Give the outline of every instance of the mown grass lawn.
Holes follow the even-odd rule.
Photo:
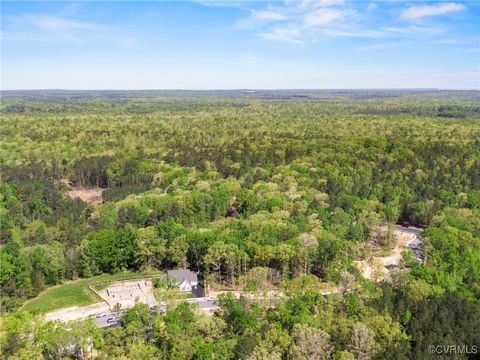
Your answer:
[[[134,278],[145,276],[153,276],[161,273],[157,271],[152,271],[148,272],[125,272],[114,274],[104,274],[94,277],[86,279],[79,279],[49,288],[42,292],[36,297],[28,301],[22,306],[21,310],[28,311],[37,314],[42,314],[54,310],[72,306],[82,306],[102,301],[101,299],[89,289],[89,285],[104,281],[111,281]]]

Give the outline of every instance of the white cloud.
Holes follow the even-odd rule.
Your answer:
[[[414,6],[409,7],[402,12],[401,18],[406,19],[416,19],[424,17],[433,16],[437,16],[442,15],[453,12],[457,12],[465,9],[465,6],[461,4],[450,2],[442,3],[430,5]]]
[[[93,23],[87,22],[83,22],[60,17],[53,16],[35,15],[25,15],[25,20],[32,25],[38,28],[54,32],[60,31],[71,30],[92,30],[98,28],[98,25]]]
[[[299,7],[300,8],[315,8],[331,6],[336,5],[340,5],[344,4],[345,0],[304,0],[300,2]]]
[[[355,14],[355,10],[343,10],[326,7],[303,12],[294,16],[286,17],[284,18],[290,21],[286,24],[274,26],[261,34],[266,39],[279,42],[286,42],[299,44],[308,42],[309,38],[313,34],[319,31],[326,31],[328,27],[333,25]]]
[[[380,49],[384,48],[386,46],[379,44],[370,44],[372,45],[368,45],[360,47],[354,50],[362,52],[367,51],[373,50]]]
[[[17,16],[8,16],[3,18],[8,24],[8,32],[5,37],[5,40],[12,41],[32,42],[36,41],[49,42],[53,41],[68,42],[72,42],[76,43],[85,42],[88,37],[94,35],[104,28],[102,25],[90,22],[76,20],[64,17],[39,14],[26,14]]]
[[[363,38],[371,38],[376,39],[389,37],[392,34],[388,31],[383,29],[377,30],[367,30],[359,28],[337,28],[333,29],[326,29],[322,30],[323,34],[333,37],[340,37]]]
[[[34,32],[10,32],[2,31],[0,41],[25,42],[45,42],[50,40],[50,37],[40,36]]]
[[[252,17],[253,17],[260,20],[271,21],[276,21],[285,20],[287,16],[279,12],[271,10],[264,10],[262,11],[253,11],[252,13]]]
[[[439,35],[444,33],[445,29],[440,26],[404,26],[402,27],[385,27],[383,30],[395,35],[399,35],[399,34],[411,36],[409,35]]]
[[[322,37],[367,38],[376,40],[390,38],[400,39],[429,38],[433,39],[445,33],[446,29],[440,24],[432,24],[425,26],[417,24],[405,26],[399,26],[398,19],[392,19],[390,24],[372,13],[373,9],[379,9],[377,3],[369,1],[361,8],[343,0],[287,0],[282,3],[278,3],[253,10],[250,16],[238,22],[236,27],[251,30],[255,30],[264,38],[269,40],[300,44],[315,43]],[[402,17],[411,19],[437,15],[454,11],[460,11],[465,6],[452,2],[447,2],[420,6],[415,5],[404,9]]]
[[[19,15],[1,17],[8,24],[4,26],[9,30],[3,32],[2,41],[19,42],[31,42],[64,43],[81,44],[99,42],[106,42],[119,45],[126,48],[130,47],[136,43],[137,39],[132,37],[130,33],[114,26],[106,24],[80,20],[72,17],[58,16],[42,14],[27,13]]]
[[[293,25],[288,25],[282,26],[275,27],[269,31],[262,34],[262,36],[266,39],[279,42],[302,43],[301,37],[303,36],[303,32],[301,28]]]
[[[317,26],[327,25],[339,20],[343,19],[350,15],[354,13],[352,9],[347,11],[329,8],[322,8],[309,13],[304,16],[304,21],[305,25],[314,27]]]
[[[293,0],[287,0],[280,4],[260,9],[251,10],[251,14],[248,18],[238,21],[236,25],[239,28],[254,30],[257,29],[263,38],[270,40],[280,42],[299,43],[303,43],[308,42],[313,34],[328,26],[332,26],[350,16],[355,14],[355,10],[344,7],[344,0],[305,0],[301,1]]]

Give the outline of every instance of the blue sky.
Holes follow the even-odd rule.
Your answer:
[[[480,89],[480,1],[359,1],[337,0],[235,1],[199,0],[166,2],[162,1],[136,2],[118,1],[46,2],[2,1],[1,18],[1,89],[194,89],[367,88],[417,88]]]

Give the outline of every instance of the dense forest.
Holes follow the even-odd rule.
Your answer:
[[[2,326],[0,339],[4,359],[55,359],[92,357],[102,359],[433,359],[440,355],[427,352],[430,345],[480,346],[480,96],[479,92],[418,91],[371,91],[151,92],[4,92],[1,106],[0,267]],[[164,315],[150,316],[148,307],[140,304],[124,313],[121,327],[100,330],[88,321],[65,324],[45,321],[40,315],[22,310],[23,304],[47,288],[76,279],[123,271],[165,270],[184,266],[198,272],[202,280],[220,287],[256,292],[280,288],[287,296],[273,307],[244,297],[238,300],[227,294],[220,299],[221,311],[213,316],[200,315],[186,302]],[[405,253],[401,268],[392,272],[391,280],[377,283],[363,277],[354,261],[369,258],[369,246],[380,225],[406,223],[424,228],[424,262],[418,264]],[[102,189],[102,203],[92,204],[67,196],[69,189]],[[325,297],[320,290],[328,282],[346,290]],[[379,240],[384,250],[392,247],[392,239],[386,235]],[[474,358],[479,355],[456,352],[447,358]]]

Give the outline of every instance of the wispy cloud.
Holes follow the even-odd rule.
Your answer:
[[[354,14],[356,12],[353,10],[344,10],[329,8],[322,8],[309,13],[304,16],[304,25],[311,27],[322,26],[330,24],[336,21],[344,19]]]
[[[445,31],[444,27],[439,25],[433,26],[426,26],[413,25],[409,26],[387,27],[383,28],[383,30],[395,35],[399,34],[404,35],[430,35],[430,36],[443,34]]]
[[[337,27],[333,29],[323,29],[322,34],[333,37],[365,38],[378,39],[384,38],[391,37],[392,34],[387,30],[382,28],[377,30],[372,30],[360,28]]]
[[[262,11],[253,11],[252,13],[252,17],[260,20],[269,21],[278,21],[287,19],[286,15],[276,11],[270,10],[264,10]]]
[[[304,0],[300,2],[299,7],[302,8],[315,8],[328,6],[337,5],[341,5],[345,3],[345,1],[343,0]]]
[[[462,4],[451,2],[441,3],[429,5],[418,5],[409,7],[401,13],[401,18],[409,20],[421,18],[426,17],[437,16],[460,11],[465,9],[465,6]]]
[[[36,27],[40,29],[47,30],[53,32],[75,30],[75,29],[88,30],[92,30],[96,29],[100,26],[94,23],[78,21],[56,16],[34,15],[25,15],[24,18],[27,22]]]
[[[405,26],[401,20],[411,20],[440,15],[463,10],[466,6],[453,2],[449,2],[426,5],[415,5],[403,9],[397,5],[393,7],[396,11],[386,11],[373,2],[360,6],[354,2],[349,2],[342,0],[287,0],[280,2],[270,3],[263,8],[259,6],[254,10],[250,10],[250,16],[239,21],[236,27],[255,31],[264,38],[272,41],[299,44],[315,43],[323,37],[342,37],[380,39],[386,38],[399,39],[429,38],[433,41],[435,37],[444,34],[446,30],[441,22],[429,23],[428,26],[421,24]],[[400,19],[398,16],[392,17],[392,13],[400,13]]]
[[[356,11],[352,8],[346,6],[344,0],[305,0],[301,1],[287,0],[282,3],[278,3],[265,9],[258,9],[252,10],[249,17],[238,22],[237,26],[244,29],[259,30],[262,37],[266,39],[278,42],[282,42],[295,43],[299,44],[314,40],[311,36],[327,28],[332,28],[339,24],[356,15]]]
[[[82,21],[64,17],[40,14],[23,14],[25,15],[14,16],[5,18],[8,24],[9,31],[2,38],[3,40],[14,41],[57,41],[80,42],[85,42],[85,34],[94,34],[105,26],[95,23],[86,21]]]
[[[288,25],[275,27],[266,32],[261,35],[266,39],[275,41],[280,42],[299,43],[303,43],[302,37],[304,34],[303,29],[293,24]]]
[[[125,33],[111,24],[107,24],[82,20],[75,17],[74,8],[69,8],[70,12],[69,16],[50,15],[42,14],[29,13],[12,16],[7,16],[1,19],[6,21],[5,28],[9,30],[2,32],[1,41],[33,43],[41,42],[52,43],[61,43],[84,44],[99,42],[108,42],[108,44],[117,45],[124,48],[128,48],[137,43],[137,38]]]
[[[444,45],[459,45],[476,46],[480,49],[479,43],[480,39],[479,37],[471,36],[466,36],[462,37],[443,37],[432,41],[433,44]]]
[[[379,44],[371,44],[369,45],[363,46],[356,49],[354,50],[361,52],[369,51],[374,50],[382,49],[385,48],[385,45]]]

